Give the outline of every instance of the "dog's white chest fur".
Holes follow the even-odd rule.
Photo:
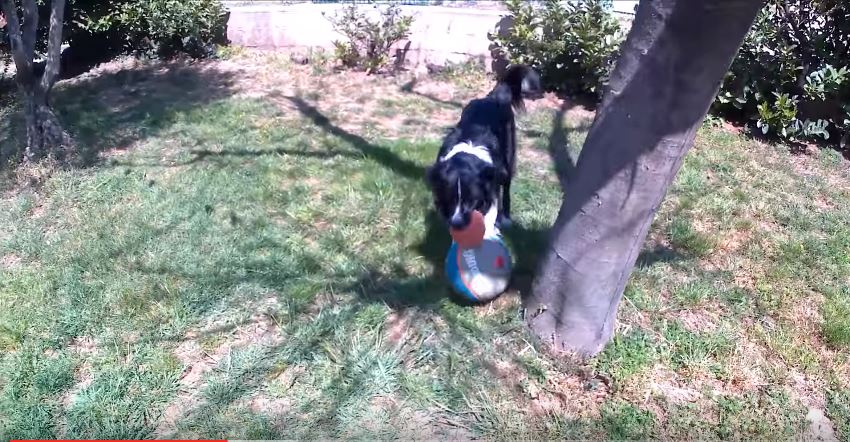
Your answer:
[[[440,158],[440,161],[447,161],[456,155],[462,153],[472,155],[488,164],[493,164],[493,160],[488,149],[483,146],[478,146],[471,144],[471,142],[458,143],[450,149],[444,156]]]
[[[462,153],[471,155],[488,164],[493,164],[493,160],[488,149],[483,146],[478,146],[474,145],[470,142],[465,142],[454,145],[445,155],[440,158],[441,162],[447,161],[456,155]],[[485,225],[485,237],[491,237],[501,234],[496,224],[498,212],[498,201],[493,201],[492,205],[484,217]],[[461,201],[461,194],[460,183],[458,183],[458,201]],[[456,214],[460,212],[460,203],[455,209]]]
[[[491,238],[495,236],[499,236],[501,234],[500,229],[496,226],[498,215],[498,202],[497,200],[492,203],[490,208],[486,214],[484,214],[485,230],[485,238]]]

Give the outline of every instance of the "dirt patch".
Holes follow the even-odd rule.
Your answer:
[[[468,101],[475,97],[486,95],[494,85],[493,81],[484,74],[475,79],[466,87],[459,87],[454,84],[427,77],[407,81],[401,86],[404,92],[422,96],[431,100],[436,104],[441,104],[448,107],[455,107],[459,111],[462,106]]]
[[[714,332],[717,328],[720,321],[720,317],[723,313],[724,309],[720,304],[714,304],[701,307],[695,307],[667,313],[670,319],[678,320],[687,330],[696,333]]]
[[[268,416],[276,427],[281,427],[284,418],[292,411],[293,401],[285,395],[305,372],[305,368],[301,366],[288,366],[277,372],[273,372],[271,376],[267,377],[269,387],[253,393],[247,398],[241,399],[236,402],[237,406],[241,405],[259,415]]]
[[[567,110],[564,114],[564,118],[571,121],[580,122],[585,122],[589,123],[595,119],[596,112],[580,106],[574,106]]]
[[[527,378],[525,371],[512,362],[502,359],[496,360],[485,360],[482,364],[489,374],[501,384],[509,391],[517,391],[521,382]]]
[[[72,406],[79,394],[92,384],[94,378],[91,365],[89,362],[85,362],[76,370],[75,377],[75,384],[62,398],[60,402],[63,404],[63,408],[67,410]]]
[[[831,200],[831,199],[822,193],[818,193],[813,200],[813,203],[816,208],[824,212],[833,210],[837,207]]]
[[[601,405],[609,395],[607,384],[597,379],[589,379],[584,375],[576,373],[569,374],[553,372],[548,372],[546,383],[539,387],[530,387],[528,393],[530,400],[530,409],[533,414],[541,416],[559,415],[574,419],[587,418],[597,418],[600,414]]]
[[[0,269],[8,270],[12,270],[20,267],[22,262],[22,258],[15,254],[11,254],[0,255]]]
[[[93,383],[94,377],[91,360],[98,350],[97,345],[94,339],[88,336],[75,337],[68,346],[68,350],[74,357],[83,361],[81,365],[76,368],[74,375],[75,384],[60,397],[59,401],[62,405],[63,410],[68,411],[73,405],[79,395]],[[65,429],[67,425],[63,418],[60,424],[61,430],[58,434],[65,434]],[[63,412],[63,416],[68,415]]]
[[[734,268],[730,269],[734,272],[733,279],[735,286],[747,289],[752,292],[756,291],[758,281],[763,279],[764,268],[762,263],[755,262],[746,258],[738,258],[735,262]]]
[[[446,81],[440,77],[418,76],[414,73],[402,73],[395,77],[370,75],[360,72],[335,72],[330,65],[320,63],[312,65],[289,64],[284,68],[275,62],[277,55],[256,51],[250,51],[233,59],[216,62],[216,68],[226,72],[238,72],[239,82],[232,86],[237,96],[263,99],[273,103],[282,111],[283,118],[302,118],[303,106],[300,110],[293,97],[306,102],[339,129],[362,136],[372,135],[392,139],[441,138],[445,129],[457,123],[462,109],[470,99],[486,95],[495,84],[490,76],[482,73],[464,76],[463,81]],[[543,99],[526,101],[528,111],[561,108],[562,100],[553,94],[546,94]],[[594,113],[580,106],[573,106],[568,111],[568,118],[586,119],[593,117]],[[323,73],[317,75],[317,69]]]
[[[729,378],[723,387],[727,392],[738,395],[752,391],[756,391],[767,385],[765,369],[775,364],[774,360],[770,360],[763,347],[752,341],[745,330],[741,330],[735,340],[735,349],[728,358],[726,369],[729,373]]]
[[[721,125],[719,126],[729,133],[738,134],[743,134],[746,130],[746,126],[733,123],[725,120],[721,120]]]
[[[246,51],[228,60],[193,62],[145,62],[127,58],[104,64],[83,75],[60,83],[59,90],[69,93],[78,86],[97,85],[100,101],[116,115],[134,112],[144,106],[162,106],[163,97],[179,96],[186,103],[206,103],[223,96],[256,99],[271,103],[281,111],[273,120],[284,120],[326,118],[331,127],[365,138],[405,139],[442,138],[447,128],[457,123],[462,108],[470,99],[485,95],[493,86],[493,79],[484,73],[465,75],[462,81],[446,81],[437,77],[418,78],[412,73],[401,73],[396,77],[372,76],[359,72],[336,72],[329,63],[306,65],[281,62],[279,54],[260,51]],[[117,158],[134,145],[137,137],[122,134],[114,140],[104,140],[98,148],[97,156],[101,159]],[[529,110],[558,109],[563,101],[553,94],[547,94],[543,99],[526,101]],[[581,119],[592,118],[594,112],[574,105],[567,113],[567,118]],[[198,88],[192,84],[208,83],[210,87]],[[31,179],[40,180],[39,174],[33,173]]]
[[[479,317],[491,316],[495,314],[503,313],[509,310],[519,311],[520,303],[519,296],[513,296],[511,292],[507,292],[488,303],[475,307],[475,314]]]
[[[385,325],[387,337],[388,341],[394,344],[398,344],[404,340],[408,332],[410,321],[410,314],[405,310],[401,311],[394,311],[387,317]]]
[[[820,308],[824,301],[824,296],[814,292],[808,292],[795,299],[789,310],[781,313],[780,318],[789,324],[793,324],[796,334],[802,336],[807,336],[811,343],[818,347],[825,346],[820,339],[820,326],[822,319]]]
[[[833,424],[826,416],[823,409],[814,408],[810,408],[806,416],[806,420],[809,425],[803,435],[803,440],[810,441],[839,441],[835,433]]]
[[[804,155],[799,155],[791,157],[790,165],[791,173],[789,178],[806,177],[816,177],[822,180],[826,183],[826,187],[832,189],[842,189],[847,187],[849,175],[848,170],[845,165],[841,170],[829,170],[819,163],[818,159],[823,153],[817,148],[813,148],[811,153]],[[811,201],[804,199],[800,202],[803,204],[812,203],[816,208],[829,209],[835,208],[833,203],[827,200],[825,196],[818,194],[815,201]]]
[[[636,328],[653,333],[652,320],[649,314],[643,311],[635,305],[633,301],[629,297],[624,295],[622,304],[617,315],[617,320],[615,324],[616,333],[624,335],[630,333],[632,329]]]
[[[285,415],[292,409],[292,401],[286,398],[273,398],[262,392],[257,392],[247,399],[247,407],[255,413],[272,417],[272,418]]]
[[[794,370],[789,374],[790,382],[789,388],[791,391],[791,396],[795,398],[808,407],[818,409],[825,409],[826,405],[826,398],[822,387],[827,384],[821,379],[816,379]]]
[[[679,405],[687,403],[694,403],[701,399],[703,396],[699,391],[686,383],[681,382],[678,375],[674,372],[665,367],[658,366],[654,368],[649,377],[649,381],[647,384],[648,393],[654,396],[663,398],[666,402]]]
[[[24,191],[38,191],[41,187],[60,167],[57,161],[51,158],[47,158],[35,163],[25,163],[17,166],[12,173],[13,175],[11,186],[5,193],[4,197],[9,198],[20,194]]]
[[[74,338],[68,347],[68,350],[73,353],[82,357],[89,357],[97,351],[97,347],[96,343],[93,338],[87,336],[83,336]]]
[[[762,388],[772,383],[781,382],[790,399],[811,409],[822,410],[826,407],[824,386],[829,384],[818,373],[809,371],[804,372],[789,363],[777,352],[758,344],[751,339],[750,334],[755,333],[753,324],[745,323],[736,341],[736,350],[730,359],[727,369],[732,376],[725,386],[729,392],[737,394]],[[834,372],[839,373],[834,353],[824,347],[813,349],[820,359],[820,366],[835,367]],[[795,346],[807,346],[811,343],[801,341],[798,334],[792,337]],[[806,334],[805,329],[800,332]]]
[[[427,411],[406,409],[398,420],[402,422],[399,427],[404,429],[398,435],[399,440],[455,440],[460,441],[465,440],[469,441],[478,439],[475,435],[473,429],[455,417],[453,412],[443,407],[435,407],[435,410]]]
[[[823,295],[811,292],[795,300],[789,310],[781,313],[780,320],[785,323],[793,325],[794,334],[793,338],[795,345],[805,346],[810,348],[817,359],[817,364],[821,367],[825,367],[824,373],[832,371],[836,374],[838,379],[845,381],[849,372],[847,362],[840,353],[823,342],[820,331],[820,326],[822,319],[819,308],[824,301]],[[788,385],[791,395],[810,408],[817,410],[823,410],[826,406],[826,399],[824,395],[824,386],[828,384],[818,371],[807,370],[803,372],[789,366]]]
[[[753,231],[750,229],[738,229],[715,233],[715,235],[718,239],[715,245],[713,255],[731,255],[736,253],[745,246],[747,245],[752,236]]]
[[[86,361],[77,368],[74,375],[75,383],[72,388],[67,391],[60,399],[60,402],[64,410],[69,411],[81,393],[85,390],[93,383],[94,377],[92,367],[90,362]],[[65,424],[63,421],[63,427]],[[59,434],[65,434],[63,432]]]
[[[797,175],[805,177],[807,176],[818,175],[821,173],[819,166],[813,161],[817,154],[817,148],[808,145],[802,155],[793,156],[790,162],[791,168]]]

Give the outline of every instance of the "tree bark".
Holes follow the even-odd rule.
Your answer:
[[[28,161],[40,159],[45,153],[51,152],[55,153],[58,148],[66,146],[68,142],[67,136],[57,116],[47,101],[47,95],[38,93],[34,91],[25,91],[24,96],[24,114],[27,133],[27,144],[25,154]]]
[[[683,160],[727,70],[762,4],[763,0],[642,0],[605,95],[581,152],[550,237],[550,246],[542,260],[531,293],[523,302],[526,322],[540,339],[556,348],[586,356],[598,353],[611,338],[618,305],[655,213]]]
[[[11,50],[16,67],[16,81],[24,107],[24,113],[27,132],[27,143],[25,154],[27,161],[37,160],[48,152],[55,152],[60,148],[70,144],[70,139],[50,105],[49,100],[50,93],[59,76],[63,22],[64,18],[65,0],[52,0],[48,40],[47,56],[44,73],[40,76],[35,75],[34,62],[38,22],[38,10],[36,0],[22,0],[23,24],[19,18],[14,0],[0,0],[3,12],[6,17]]]

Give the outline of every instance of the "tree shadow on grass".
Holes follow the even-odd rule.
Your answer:
[[[117,149],[125,149],[133,143],[155,135],[168,128],[178,114],[226,97],[232,92],[233,74],[180,63],[157,64],[79,79],[64,85],[56,93],[56,106],[68,128],[74,132],[80,145],[79,164],[85,166],[96,165],[102,152]],[[425,212],[425,230],[422,241],[413,247],[434,269],[433,274],[425,277],[397,274],[383,274],[368,270],[354,283],[344,283],[337,289],[356,293],[360,299],[382,302],[396,309],[433,305],[452,295],[442,276],[445,254],[451,242],[444,225],[430,207]],[[329,118],[302,98],[286,96],[286,100],[305,118],[328,133],[348,143],[361,154],[406,179],[424,182],[424,166],[403,158],[390,150],[333,124]],[[515,253],[515,270],[514,287],[523,292],[529,290],[539,255],[544,250],[548,237],[548,229],[529,228],[518,223],[506,231],[506,236]],[[569,108],[565,105],[554,115],[548,149],[563,187],[576,167],[568,145],[568,130],[563,124],[563,115]],[[302,155],[320,157],[357,156],[345,151],[329,152],[293,151],[278,149],[256,151],[246,150],[229,150],[218,152],[200,149],[194,152],[194,158],[184,164],[200,163],[215,157],[244,157],[272,154]],[[264,285],[277,286],[288,284],[289,274],[283,269],[265,268],[261,262],[258,267],[250,270],[251,279]],[[239,275],[224,272],[207,282],[216,286],[233,286],[241,282]],[[641,256],[641,261],[646,263],[675,258],[675,254],[650,251]],[[155,273],[180,273],[182,277],[197,278],[201,275],[188,274],[175,269],[146,269]],[[267,281],[264,275],[277,275]]]
[[[465,106],[459,102],[441,99],[432,95],[420,92],[414,89],[418,81],[414,78],[409,81],[400,87],[400,90],[405,93],[416,95],[420,97],[425,98],[439,105],[444,106],[451,107],[460,110]]]
[[[425,216],[426,231],[422,242],[415,246],[416,250],[428,261],[434,270],[432,275],[425,278],[394,275],[384,275],[368,271],[359,281],[347,287],[363,299],[382,302],[395,309],[404,309],[411,306],[432,306],[448,296],[459,302],[463,302],[451,294],[440,276],[444,258],[450,244],[448,235],[433,210],[427,210]],[[373,143],[358,135],[345,130],[331,123],[330,119],[300,97],[284,97],[305,117],[328,133],[347,142],[367,157],[404,178],[425,183],[425,170],[424,166],[400,157],[389,149]]]
[[[688,257],[676,249],[663,245],[656,245],[649,249],[644,249],[640,254],[636,262],[636,267],[641,268],[649,267],[657,263],[672,262],[684,260]]]
[[[580,150],[580,146],[572,146],[569,140],[568,131],[564,124],[564,117],[566,113],[571,107],[566,100],[562,104],[553,116],[552,123],[552,129],[548,136],[548,152],[554,165],[557,176],[561,185],[562,189],[566,189],[570,180],[575,173],[576,165],[576,160],[571,152]],[[572,129],[569,131],[582,131],[590,126],[584,126],[576,129]]]
[[[388,149],[370,142],[359,135],[347,131],[331,123],[330,119],[303,99],[299,97],[284,96],[282,98],[288,101],[305,117],[318,127],[330,134],[345,141],[361,152],[368,158],[377,162],[402,177],[413,180],[421,180],[424,184],[425,171],[424,167],[414,162],[402,158]]]
[[[397,310],[412,306],[431,305],[447,297],[460,304],[469,304],[449,291],[442,271],[446,254],[451,242],[445,226],[434,211],[429,208],[425,212],[425,230],[422,241],[415,246],[415,250],[435,269],[430,277],[418,278],[402,275],[386,275],[368,272],[357,282],[346,287],[363,299],[383,302]],[[424,182],[425,167],[400,157],[390,150],[333,124],[320,110],[299,97],[282,97],[287,100],[305,117],[328,133],[347,142],[364,155],[404,178]],[[529,292],[540,254],[544,251],[549,235],[549,228],[530,228],[517,223],[505,231],[506,239],[513,249],[515,265],[513,287],[522,293]],[[570,106],[565,102],[553,117],[551,131],[548,135],[548,150],[553,162],[562,187],[566,187],[575,169],[575,162],[570,151],[577,151],[578,147],[569,145],[569,132],[585,130],[585,127],[568,128],[563,125],[563,118]],[[641,254],[640,261],[648,265],[660,261],[676,260],[679,256],[671,251],[648,250]],[[201,152],[195,160],[202,160],[210,155],[223,156],[262,155],[262,152],[226,152]],[[318,154],[313,152],[287,151],[286,154],[312,156]],[[348,155],[344,152],[320,153],[320,156]]]
[[[149,64],[124,68],[114,72],[94,72],[60,83],[53,92],[52,101],[62,123],[75,140],[76,148],[66,160],[75,167],[89,167],[99,163],[106,152],[127,149],[137,142],[156,135],[171,126],[178,114],[198,108],[231,95],[234,81],[233,73],[219,70],[206,65],[183,62],[154,62]],[[25,140],[21,117],[16,113],[11,127],[7,127],[0,150],[0,164],[16,164],[19,160]]]
[[[382,303],[397,311],[414,307],[431,310],[450,294],[448,288],[439,274],[449,243],[448,235],[432,210],[425,210],[426,235],[422,242],[412,246],[435,268],[434,274],[426,276],[409,274],[403,268],[380,271],[366,267],[360,274],[326,275],[321,273],[323,252],[299,251],[299,261],[311,261],[307,267],[317,270],[314,274],[293,272],[291,267],[271,261],[259,262],[246,268],[245,263],[235,268],[226,264],[214,274],[190,271],[188,266],[147,267],[139,270],[145,273],[201,282],[205,287],[237,287],[244,284],[253,284],[285,292],[297,279],[309,277],[322,280],[322,289],[329,292],[353,294],[358,303]],[[245,149],[230,149],[221,151],[201,150],[193,151],[194,157],[178,165],[200,165],[210,162],[227,161],[278,154],[316,158],[342,157],[361,160],[365,157],[390,170],[400,177],[414,182],[421,181],[424,187],[424,166],[399,156],[388,148],[368,141],[364,138],[336,126],[313,106],[299,97],[285,97],[313,124],[350,145],[351,149],[329,151],[325,152],[282,148],[257,150]],[[196,306],[206,314],[219,308],[216,302],[209,304],[205,301]],[[351,262],[358,261],[357,250],[333,250],[350,257]],[[270,239],[271,243],[256,245],[266,249],[280,250],[283,245]],[[156,167],[156,164],[124,164],[128,166]],[[255,252],[245,250],[250,256]]]
[[[420,241],[412,246],[435,270],[430,276],[408,275],[403,269],[384,272],[368,268],[360,275],[321,274],[324,251],[295,250],[304,269],[294,271],[286,262],[263,258],[262,250],[284,250],[286,245],[273,237],[260,237],[240,253],[251,258],[246,260],[213,262],[199,272],[196,263],[186,262],[175,265],[142,267],[135,270],[193,282],[206,295],[186,300],[195,315],[205,321],[222,309],[251,307],[236,289],[245,285],[256,285],[278,291],[288,301],[299,294],[291,288],[305,278],[319,278],[325,286],[309,287],[311,296],[284,314],[292,318],[290,324],[281,326],[287,339],[281,343],[262,347],[254,362],[228,375],[227,382],[212,383],[200,393],[206,401],[198,405],[190,404],[182,414],[184,421],[196,419],[199,427],[207,425],[211,417],[226,413],[227,407],[251,392],[258,390],[282,362],[288,365],[311,364],[315,355],[325,351],[324,343],[332,340],[335,333],[342,331],[373,303],[383,304],[400,313],[408,309],[424,311],[422,316],[442,315],[449,329],[441,339],[451,340],[464,327],[451,321],[451,315],[438,309],[440,302],[451,295],[440,270],[450,241],[444,225],[429,206],[423,209],[425,230]],[[315,107],[296,97],[286,97],[303,116],[329,134],[350,144],[359,158],[368,158],[404,179],[417,182],[424,177],[424,165],[403,158],[387,148],[336,126]],[[505,232],[516,256],[514,287],[522,291],[530,287],[538,257],[547,243],[548,229],[517,224]],[[333,400],[324,406],[309,404],[323,414],[316,422],[333,424],[346,399],[356,395],[358,385],[346,386],[345,372],[333,374],[325,386],[342,385],[340,389],[328,387],[322,393]],[[351,150],[336,152],[227,150],[222,152],[199,150],[187,165],[219,159],[225,161],[274,153],[322,157],[352,155]],[[323,297],[323,291],[347,293],[344,301],[316,313],[309,301]],[[238,321],[202,331],[213,335],[233,329],[248,321]],[[561,148],[567,134],[551,134],[550,150]],[[284,419],[299,418],[298,411],[282,415]],[[471,334],[470,341],[482,342],[481,335]],[[342,252],[354,256],[358,251],[351,249]]]

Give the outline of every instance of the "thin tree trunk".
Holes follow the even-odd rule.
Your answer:
[[[0,0],[3,12],[7,20],[9,39],[13,57],[16,65],[16,80],[24,108],[24,113],[27,132],[27,143],[25,154],[28,161],[37,160],[47,153],[57,153],[58,149],[70,145],[70,139],[49,103],[49,95],[59,76],[63,22],[64,18],[65,0],[52,0],[48,39],[47,58],[44,73],[39,77],[35,75],[33,62],[37,37],[38,11],[36,0],[22,0],[23,24],[19,19],[14,0]]]
[[[550,246],[541,262],[531,295],[523,300],[526,322],[537,336],[557,349],[590,356],[601,350],[612,335],[618,305],[654,215],[682,162],[731,62],[762,4],[762,0],[641,0],[633,25],[611,78],[609,88],[588,135],[550,237]]]

